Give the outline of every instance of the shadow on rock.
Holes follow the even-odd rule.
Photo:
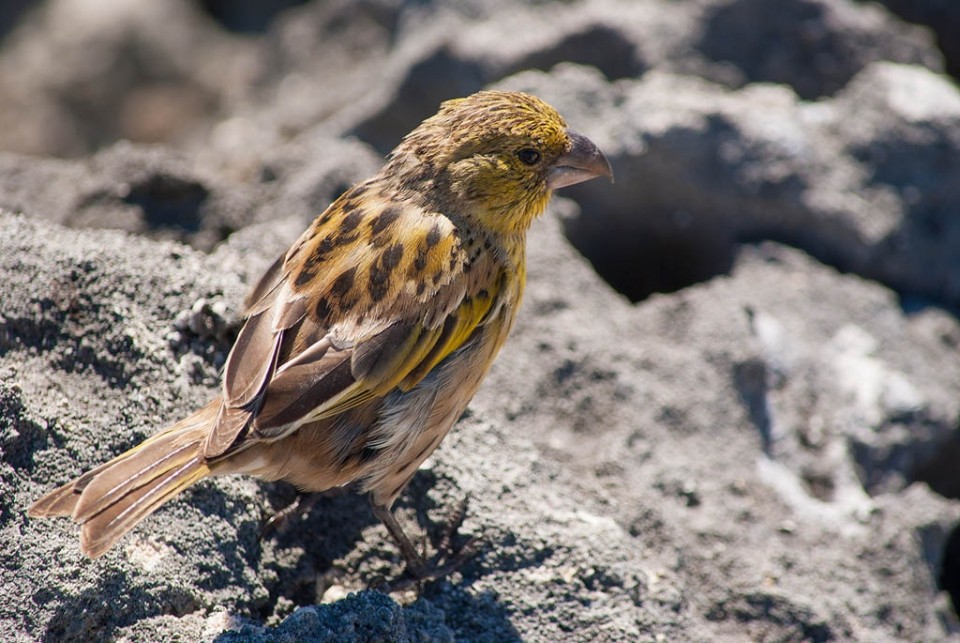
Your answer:
[[[507,620],[506,615],[486,593],[477,597],[460,594],[464,601],[462,608],[467,610],[471,617],[466,621],[458,620],[453,629],[445,620],[445,613],[428,600],[422,598],[409,606],[403,607],[380,592],[367,590],[353,594],[337,602],[300,608],[275,628],[269,629],[247,624],[236,630],[223,632],[214,641],[218,643],[258,642],[263,641],[413,641],[417,640],[446,641],[474,639],[478,636],[488,640],[519,641],[520,636]]]
[[[128,574],[121,570],[106,570],[95,585],[72,597],[58,589],[44,589],[33,596],[34,600],[39,603],[54,601],[59,604],[48,622],[42,637],[44,642],[86,640],[94,631],[100,640],[111,640],[123,628],[146,618],[162,615],[182,616],[195,611],[198,607],[189,589],[166,586],[131,586]]]

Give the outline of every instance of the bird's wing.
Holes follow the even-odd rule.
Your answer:
[[[494,305],[502,273],[489,256],[469,257],[453,224],[445,217],[363,195],[363,185],[339,198],[313,225],[257,286],[260,300],[249,304],[250,315],[225,363],[222,406],[204,448],[206,457],[217,457],[249,440],[272,440],[284,436],[304,422],[333,416],[386,394],[395,388],[409,390],[442,360],[461,346],[487,317]]]

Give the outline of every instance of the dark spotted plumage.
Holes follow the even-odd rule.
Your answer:
[[[358,227],[363,220],[364,214],[353,201],[348,201],[344,206],[344,210],[345,216],[343,217],[338,230],[338,238],[342,240],[345,239],[350,239],[354,238],[345,236]]]
[[[389,206],[386,208],[370,222],[371,234],[375,236],[382,234],[394,223],[401,217],[401,209],[396,206]]]
[[[440,228],[438,224],[434,223],[430,228],[426,236],[425,241],[427,249],[431,248],[437,245],[441,238],[441,233]]]
[[[348,268],[334,280],[330,288],[330,294],[336,299],[344,299],[354,286],[357,269],[353,267]]]

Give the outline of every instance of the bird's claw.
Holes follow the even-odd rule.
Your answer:
[[[399,535],[393,527],[399,527],[391,513],[388,519],[377,513],[397,542],[406,562],[406,568],[403,575],[388,586],[388,591],[400,591],[445,577],[457,571],[476,554],[482,543],[482,537],[472,537],[462,546],[456,547],[457,536],[466,516],[469,497],[464,497],[444,527],[438,539],[433,542],[433,546],[437,553],[435,558],[431,561],[413,547],[401,529]],[[426,541],[420,549],[426,551]]]
[[[308,494],[299,494],[293,502],[279,510],[267,519],[260,528],[259,535],[260,541],[275,532],[279,532],[284,529],[293,518],[306,515],[314,506],[322,495],[318,493],[310,493]]]

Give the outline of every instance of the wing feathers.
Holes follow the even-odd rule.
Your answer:
[[[204,456],[211,459],[221,456],[229,450],[248,427],[256,409],[236,408],[222,402],[203,447]]]
[[[248,295],[244,302],[246,316],[250,317],[267,308],[272,301],[271,296],[283,282],[283,270],[286,257],[286,252],[277,258],[260,279],[255,287]]]
[[[396,321],[385,330],[358,345],[354,351],[351,365],[353,374],[357,379],[369,384],[391,380],[396,374],[396,370],[405,356],[415,348],[423,329],[410,321]]]
[[[228,450],[249,425],[250,419],[261,407],[271,379],[276,368],[284,336],[284,331],[273,332],[268,321],[270,311],[263,311],[249,320],[242,330],[227,360],[223,382],[223,400],[203,447],[203,454],[210,459],[219,456]]]
[[[250,318],[241,331],[226,361],[223,386],[224,404],[233,408],[246,408],[252,406],[261,395],[275,369],[283,332],[273,332],[269,311],[264,311]]]
[[[218,457],[252,439],[276,440],[303,423],[329,417],[386,395],[397,387],[408,391],[434,367],[466,341],[491,311],[490,276],[498,271],[491,264],[471,266],[455,225],[444,216],[374,198],[358,202],[347,193],[327,210],[286,256],[277,260],[257,286],[248,303],[251,315],[225,364],[223,403],[203,450],[206,457]]]
[[[228,451],[249,426],[263,405],[281,359],[287,331],[304,322],[306,315],[306,305],[302,296],[291,299],[281,297],[270,307],[259,312],[249,319],[241,331],[225,365],[223,384],[223,403],[210,431],[203,450],[205,456],[210,458],[217,457]],[[325,352],[326,346],[321,342],[314,343],[301,357],[307,360],[317,360]]]
[[[341,395],[355,383],[349,364],[349,359],[342,358],[336,360],[332,359],[327,363],[321,361],[316,368],[323,376],[309,375],[292,369],[275,378],[268,390],[265,403],[252,425],[258,436],[267,439],[274,439],[285,434],[297,424],[310,419],[318,419],[319,412],[338,400]]]

